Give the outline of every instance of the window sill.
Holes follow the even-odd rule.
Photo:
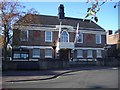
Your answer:
[[[97,56],[97,58],[102,58],[102,56]]]
[[[52,56],[45,56],[45,58],[52,58]]]
[[[89,60],[89,58],[92,59],[94,57],[87,57]]]
[[[77,59],[82,58],[84,58],[82,56],[78,56]]]
[[[40,56],[33,56],[33,58],[40,58]]]
[[[53,41],[44,41],[50,43]]]

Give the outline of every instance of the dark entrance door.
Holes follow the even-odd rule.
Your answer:
[[[69,49],[61,49],[60,52],[60,59],[63,60],[69,60],[70,56],[70,52]]]

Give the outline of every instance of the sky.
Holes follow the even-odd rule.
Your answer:
[[[22,4],[26,6],[26,9],[34,8],[35,9],[40,13],[38,14],[44,15],[48,15],[57,16],[58,12],[58,6],[61,4],[65,5],[64,6],[65,16],[67,17],[82,18],[82,19],[86,16],[87,12],[87,8],[91,7],[91,3],[81,2],[22,2]],[[102,5],[101,5],[100,9],[101,8],[99,12],[98,11],[97,16],[99,20],[97,23],[99,25],[106,30],[111,30],[115,31],[118,30],[118,7],[116,8],[114,8],[114,5],[116,5],[116,2],[108,2],[106,3]],[[89,17],[86,19],[90,19]],[[102,3],[101,1],[100,3]]]

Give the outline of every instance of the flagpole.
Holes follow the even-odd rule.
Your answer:
[[[59,45],[61,33],[61,26],[62,22],[60,20],[59,30],[58,34],[57,47],[56,51],[57,49],[57,53],[59,49]]]
[[[62,22],[60,21],[59,29],[58,38],[59,43],[60,42],[60,38],[61,32],[61,26]]]
[[[79,24],[78,22],[77,26],[75,38],[74,43],[76,43],[78,35],[79,25]]]

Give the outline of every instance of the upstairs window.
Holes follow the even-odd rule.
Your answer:
[[[61,35],[60,42],[69,42],[69,36],[68,32],[64,31],[62,31]]]
[[[101,35],[96,35],[96,44],[101,44]]]
[[[79,31],[77,38],[77,43],[83,43],[83,33],[80,33]]]
[[[21,30],[20,37],[21,37],[21,41],[28,41],[28,30]]]
[[[45,42],[52,42],[52,32],[48,31],[46,31],[45,34]]]

